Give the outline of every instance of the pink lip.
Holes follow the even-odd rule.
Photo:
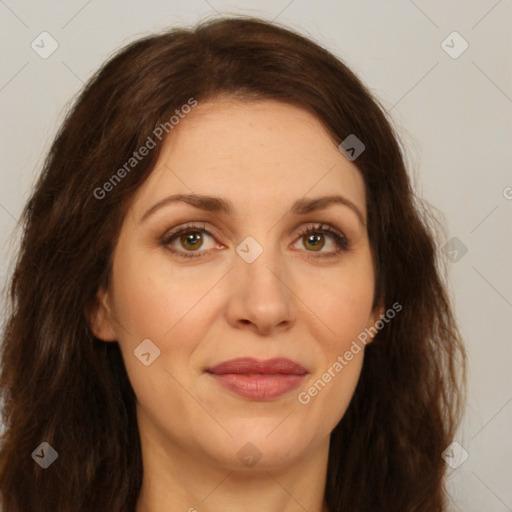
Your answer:
[[[222,387],[242,397],[257,400],[268,400],[279,397],[298,387],[309,372],[299,364],[285,358],[276,358],[263,361],[251,358],[238,358],[220,364],[206,370]]]

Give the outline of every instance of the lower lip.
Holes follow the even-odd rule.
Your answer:
[[[260,374],[251,376],[240,374],[210,374],[222,387],[242,397],[255,400],[270,400],[282,396],[299,387],[306,375],[284,374],[271,375],[269,374]]]

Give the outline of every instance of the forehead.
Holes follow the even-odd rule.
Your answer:
[[[282,102],[273,100],[243,101],[225,97],[200,103],[174,127],[167,138],[153,172],[137,193],[134,206],[138,211],[172,193],[201,193],[229,198],[239,210],[257,207],[272,200],[278,201],[285,206],[301,197],[341,193],[365,212],[364,181],[358,168],[340,153],[335,142],[319,120],[304,109]]]

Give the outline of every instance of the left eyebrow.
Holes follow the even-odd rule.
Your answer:
[[[201,210],[233,216],[235,212],[234,204],[231,201],[218,197],[194,194],[175,194],[159,201],[146,211],[139,221],[144,221],[158,210],[165,206],[179,202],[183,202]],[[322,210],[334,205],[342,205],[351,209],[356,215],[361,224],[366,227],[366,221],[364,216],[360,209],[350,200],[340,195],[329,195],[316,198],[302,198],[294,202],[290,208],[290,212],[297,215],[302,215],[310,213],[314,211]]]
[[[336,204],[343,205],[351,209],[356,215],[361,224],[366,228],[366,221],[364,216],[360,209],[350,200],[340,195],[331,195],[310,199],[304,198],[297,200],[292,206],[290,210],[293,214],[301,215],[324,209]]]

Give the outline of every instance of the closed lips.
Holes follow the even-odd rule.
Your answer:
[[[308,372],[303,366],[287,358],[277,358],[265,360],[259,360],[252,358],[239,358],[227,361],[207,369],[206,372],[226,391],[230,394],[246,400],[259,401],[271,401],[286,396],[300,385]]]
[[[217,375],[234,374],[251,376],[264,375],[304,375],[309,372],[301,365],[287,358],[276,358],[265,360],[259,360],[252,358],[238,358],[227,361],[206,369],[206,372]]]

